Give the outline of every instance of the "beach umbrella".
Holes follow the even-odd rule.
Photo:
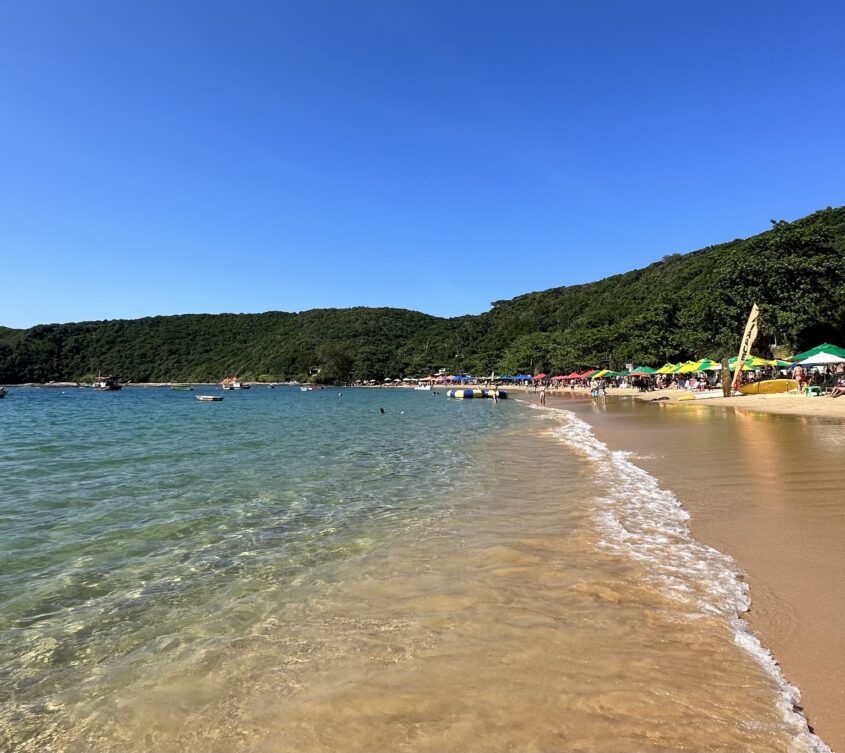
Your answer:
[[[767,363],[768,365],[780,368],[786,368],[791,366],[790,362],[779,359],[768,360]]]
[[[705,358],[695,362],[688,362],[681,367],[678,373],[693,373],[720,368],[720,364],[710,359]]]
[[[750,356],[744,361],[743,371],[760,368],[770,365],[769,361],[757,356]],[[733,357],[727,362],[731,371],[735,370],[737,357]]]
[[[840,357],[845,358],[845,349],[828,343],[823,343],[823,344],[804,352],[797,354],[792,357],[792,363],[799,362],[823,352]]]
[[[717,361],[707,358],[699,360],[698,364],[701,371],[711,370],[721,368],[721,364]]]
[[[599,371],[592,375],[592,378],[600,378],[614,374],[610,369],[604,369]]]
[[[698,371],[697,366],[697,362],[688,361],[681,365],[676,373],[686,374],[691,373]]]
[[[822,351],[815,354],[797,363],[796,365],[805,366],[827,365],[834,364],[845,363],[845,358],[834,354]]]
[[[657,369],[656,373],[661,374],[666,374],[671,373],[672,369],[675,368],[675,364],[667,363],[658,369]]]
[[[645,366],[647,367],[639,367],[633,370],[631,374],[637,373],[639,375],[651,375],[657,373],[655,369]]]
[[[588,379],[591,379],[595,377],[595,375],[600,371],[596,369],[595,369],[585,372],[582,376]]]
[[[548,376],[544,373],[542,373],[540,374],[536,375],[535,374],[534,379],[541,380],[546,378]]]

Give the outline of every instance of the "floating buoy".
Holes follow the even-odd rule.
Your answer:
[[[490,398],[507,399],[507,394],[504,390],[494,389],[466,388],[468,389],[452,389],[447,391],[447,396],[453,398],[459,399],[482,398]]]

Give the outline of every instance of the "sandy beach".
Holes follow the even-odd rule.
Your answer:
[[[626,397],[645,402],[667,402],[683,406],[699,408],[703,405],[714,408],[726,408],[757,412],[845,419],[845,399],[823,397],[810,397],[793,393],[768,394],[764,395],[745,395],[726,398],[719,396],[702,399],[694,397],[690,400],[691,395],[712,395],[713,391],[706,393],[694,393],[685,390],[671,389],[641,392],[633,388],[608,388],[608,397]],[[549,395],[560,396],[575,395],[588,397],[590,392],[589,388],[578,387],[571,389],[550,390]],[[533,394],[533,388],[525,388],[527,394]],[[521,392],[523,388],[515,388]]]
[[[845,697],[838,658],[845,655],[845,636],[840,628],[845,611],[845,562],[841,543],[845,537],[841,479],[845,468],[845,401],[790,395],[747,396],[696,401],[678,401],[682,393],[675,390],[631,395],[637,400],[612,398],[604,405],[577,395],[552,396],[547,404],[573,410],[592,425],[598,437],[613,449],[633,452],[632,460],[657,478],[663,487],[672,490],[691,515],[690,528],[695,538],[733,557],[745,575],[751,588],[752,608],[745,618],[782,667],[787,680],[800,688],[803,704],[813,729],[835,750],[845,750]],[[661,396],[670,400],[647,402]]]

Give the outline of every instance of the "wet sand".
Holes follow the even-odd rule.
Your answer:
[[[598,437],[614,449],[634,451],[633,461],[656,477],[664,487],[673,490],[691,515],[690,528],[696,538],[734,557],[751,587],[752,608],[747,618],[752,628],[780,663],[787,680],[801,688],[803,706],[816,732],[835,750],[845,750],[845,687],[842,682],[842,662],[845,657],[845,632],[840,628],[845,614],[845,501],[845,420],[783,415],[774,413],[840,410],[845,405],[829,399],[798,396],[760,396],[711,401],[645,404],[636,400],[610,400],[605,407],[588,399],[550,398],[549,403],[573,410],[592,425]],[[758,412],[757,406],[769,406],[771,413]]]

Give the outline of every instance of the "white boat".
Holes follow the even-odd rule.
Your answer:
[[[223,401],[223,396],[205,395],[197,395],[195,400],[206,402],[216,402]]]
[[[122,389],[122,385],[118,384],[116,377],[110,376],[105,376],[99,375],[94,381],[92,385],[94,389],[105,391],[114,391]]]
[[[431,391],[432,389],[431,385],[418,385],[413,388],[418,391]]]
[[[300,386],[300,390],[304,392],[309,391],[313,391],[313,389],[315,388],[311,387]]]
[[[242,383],[237,376],[232,375],[222,380],[221,385],[224,390],[232,390],[249,389],[250,385]]]

